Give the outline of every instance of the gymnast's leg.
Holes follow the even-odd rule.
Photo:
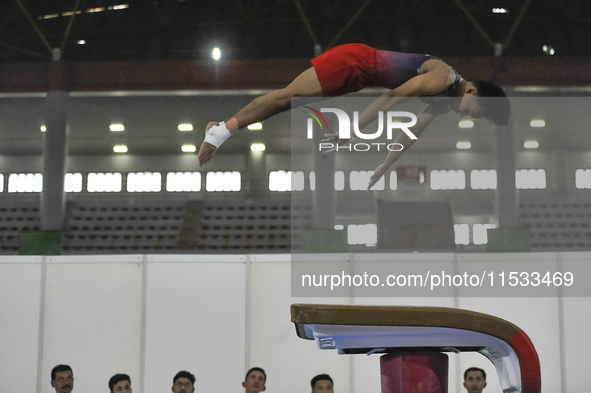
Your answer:
[[[290,109],[291,98],[296,97],[318,97],[323,96],[322,88],[315,70],[312,66],[302,73],[286,87],[257,98],[224,123],[211,122],[207,125],[205,139],[200,148],[199,153],[199,162],[201,166],[208,162],[213,156],[221,144],[229,137],[240,129],[250,124],[264,120],[276,114]]]

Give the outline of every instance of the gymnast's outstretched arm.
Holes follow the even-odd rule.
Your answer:
[[[402,145],[403,149],[399,151],[390,151],[387,156],[384,162],[377,167],[373,175],[370,179],[367,190],[369,190],[388,170],[400,157],[416,140],[410,138],[405,132],[401,132],[394,142]],[[450,111],[445,105],[428,105],[421,111],[417,117],[417,123],[412,127],[409,128],[415,136],[419,137],[429,124],[437,117]]]
[[[386,112],[398,105],[415,97],[438,94],[446,88],[451,77],[455,75],[450,67],[441,62],[442,66],[436,67],[430,71],[412,78],[400,86],[383,94],[373,102],[360,114],[358,124],[360,130],[367,126],[378,117],[379,112]],[[326,142],[342,144],[349,140],[343,140],[338,138],[338,133],[325,135],[329,137],[322,142]]]
[[[449,71],[446,69],[433,69],[435,70],[417,76],[409,80],[400,86],[385,93],[371,104],[360,114],[359,121],[359,127],[362,128],[369,124],[377,118],[379,112],[386,112],[394,107],[415,97],[419,97],[425,95],[431,95],[439,93],[447,88],[447,83],[449,79]]]

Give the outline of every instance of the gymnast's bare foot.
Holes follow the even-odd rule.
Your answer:
[[[199,152],[198,159],[199,161],[199,165],[202,166],[206,164],[215,154],[217,150],[217,148],[213,145],[209,143],[204,141],[201,146]]]
[[[231,134],[227,129],[224,122],[209,122],[206,127],[205,132],[205,139],[200,148],[198,158],[200,166],[205,165],[215,154],[218,148]]]

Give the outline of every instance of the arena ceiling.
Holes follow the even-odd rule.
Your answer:
[[[227,58],[244,59],[306,58],[313,57],[315,44],[324,50],[344,42],[361,42],[383,49],[429,53],[441,56],[491,56],[496,42],[504,44],[506,56],[545,56],[554,48],[554,56],[591,56],[591,2],[580,0],[261,0],[0,0],[0,63],[49,61],[52,48],[62,48],[62,59],[72,61],[98,61],[131,60],[136,61],[201,59],[209,56],[213,47],[220,47]]]
[[[561,57],[591,57],[591,1],[577,0],[217,0],[0,0],[0,66],[50,62],[53,48],[61,48],[62,59],[71,62],[199,60],[209,59],[213,47],[220,47],[226,59],[249,59],[312,58],[317,44],[324,50],[344,42],[361,42],[384,49],[432,53],[443,57],[493,56],[495,42],[505,44],[504,56]],[[134,96],[134,92],[108,92],[103,95],[73,96],[71,100],[69,146],[71,155],[109,155],[115,142],[129,144],[129,154],[178,154],[181,143],[201,144],[205,124],[209,121],[227,119],[261,91],[242,91],[232,95],[201,95],[157,97]],[[43,135],[38,128],[44,123],[43,94],[36,93],[31,96],[0,96],[0,155],[38,155],[42,153]],[[542,116],[539,105],[527,103],[516,119],[519,147],[525,137],[540,139],[540,149],[563,149],[567,151],[591,151],[591,141],[588,137],[588,100],[576,101],[579,110],[565,124],[558,109],[545,118],[549,125],[541,132],[528,127],[532,116]],[[458,117],[449,114],[437,124],[438,131],[427,132],[414,151],[456,151],[455,143],[463,138],[472,141],[473,150],[491,151],[494,143],[490,127],[480,121],[472,132],[458,129]],[[244,154],[249,142],[265,141],[269,152],[290,152],[289,117],[287,113],[267,120],[263,133],[244,131],[224,145],[224,152]],[[115,135],[107,130],[110,122],[125,122],[126,132]],[[195,132],[180,134],[175,126],[184,121],[193,123]],[[543,95],[573,95],[573,90],[539,92]],[[543,51],[544,45],[554,49],[554,55]],[[588,96],[588,89],[582,88],[577,94]],[[522,95],[517,87],[511,95]],[[548,104],[548,110],[561,107]],[[493,9],[508,11],[493,13]]]

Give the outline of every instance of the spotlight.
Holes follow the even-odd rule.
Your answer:
[[[221,59],[221,52],[220,48],[216,47],[212,50],[212,58],[217,61]]]
[[[550,56],[555,54],[555,49],[550,45],[543,45],[542,49],[544,54],[546,55],[550,55]]]

